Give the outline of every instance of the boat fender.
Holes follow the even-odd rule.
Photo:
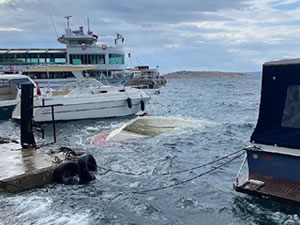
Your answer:
[[[60,184],[70,185],[73,184],[78,184],[80,180],[80,176],[79,178],[80,173],[80,169],[79,165],[75,162],[71,161],[66,161],[62,163],[54,170],[54,181],[55,181]]]
[[[78,161],[78,164],[80,168],[80,184],[85,184],[91,181],[96,179],[94,175],[90,172],[94,172],[97,171],[97,164],[95,158],[90,154],[86,154],[82,156],[81,156]]]
[[[127,103],[129,108],[132,108],[132,102],[131,98],[127,98]]]
[[[142,99],[141,104],[141,111],[145,111],[145,103]]]

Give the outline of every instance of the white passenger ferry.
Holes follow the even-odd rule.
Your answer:
[[[124,38],[121,34],[117,33],[111,44],[102,42],[101,37],[93,33],[90,29],[88,23],[88,29],[86,34],[84,31],[84,27],[82,26],[77,30],[72,30],[70,27],[70,20],[71,16],[66,16],[67,26],[63,35],[58,38],[59,42],[66,45],[66,48],[56,49],[5,49],[0,49],[0,72],[11,73],[23,72],[37,65],[54,64],[88,65],[96,66],[95,70],[91,72],[90,76],[98,78],[102,81],[111,84],[125,82],[123,79],[125,74],[125,54],[123,46]],[[64,78],[66,74],[56,72],[51,74],[48,78],[45,73],[37,73],[29,75],[33,78],[40,79],[51,79]]]

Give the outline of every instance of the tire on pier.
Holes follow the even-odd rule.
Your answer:
[[[93,173],[97,171],[97,164],[95,158],[90,154],[86,154],[82,156],[81,156],[78,161],[78,164],[80,168],[80,176],[79,174],[80,180],[80,184],[85,184],[95,179],[96,179]]]
[[[60,184],[70,185],[75,184],[79,184],[80,180],[80,169],[79,165],[75,162],[71,161],[66,161],[62,163],[54,170],[54,181],[55,181]]]

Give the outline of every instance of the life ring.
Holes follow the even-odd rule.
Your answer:
[[[88,154],[81,156],[78,161],[78,164],[80,168],[80,176],[79,174],[80,180],[80,184],[85,184],[91,181],[96,179],[94,175],[90,172],[92,171],[93,172],[97,171],[97,164],[95,159],[91,154]]]
[[[87,45],[86,44],[82,44],[81,46],[82,50],[86,50],[87,49]]]
[[[132,108],[132,102],[131,98],[128,97],[126,101],[127,101],[128,107],[128,108]]]
[[[102,45],[102,49],[105,50],[107,49],[107,45]]]
[[[68,185],[73,184],[78,184],[80,181],[80,169],[79,165],[75,162],[71,161],[66,161],[62,163],[54,170],[54,179],[57,183],[62,184]]]
[[[145,109],[145,103],[142,99],[141,104],[141,111],[144,111]]]

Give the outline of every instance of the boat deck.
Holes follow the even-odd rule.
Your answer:
[[[271,177],[257,176],[256,175],[255,180],[251,179],[238,185],[235,182],[233,185],[236,191],[256,196],[267,198],[284,202],[299,206],[300,206],[300,184],[298,183]],[[260,182],[254,182],[258,180]]]

